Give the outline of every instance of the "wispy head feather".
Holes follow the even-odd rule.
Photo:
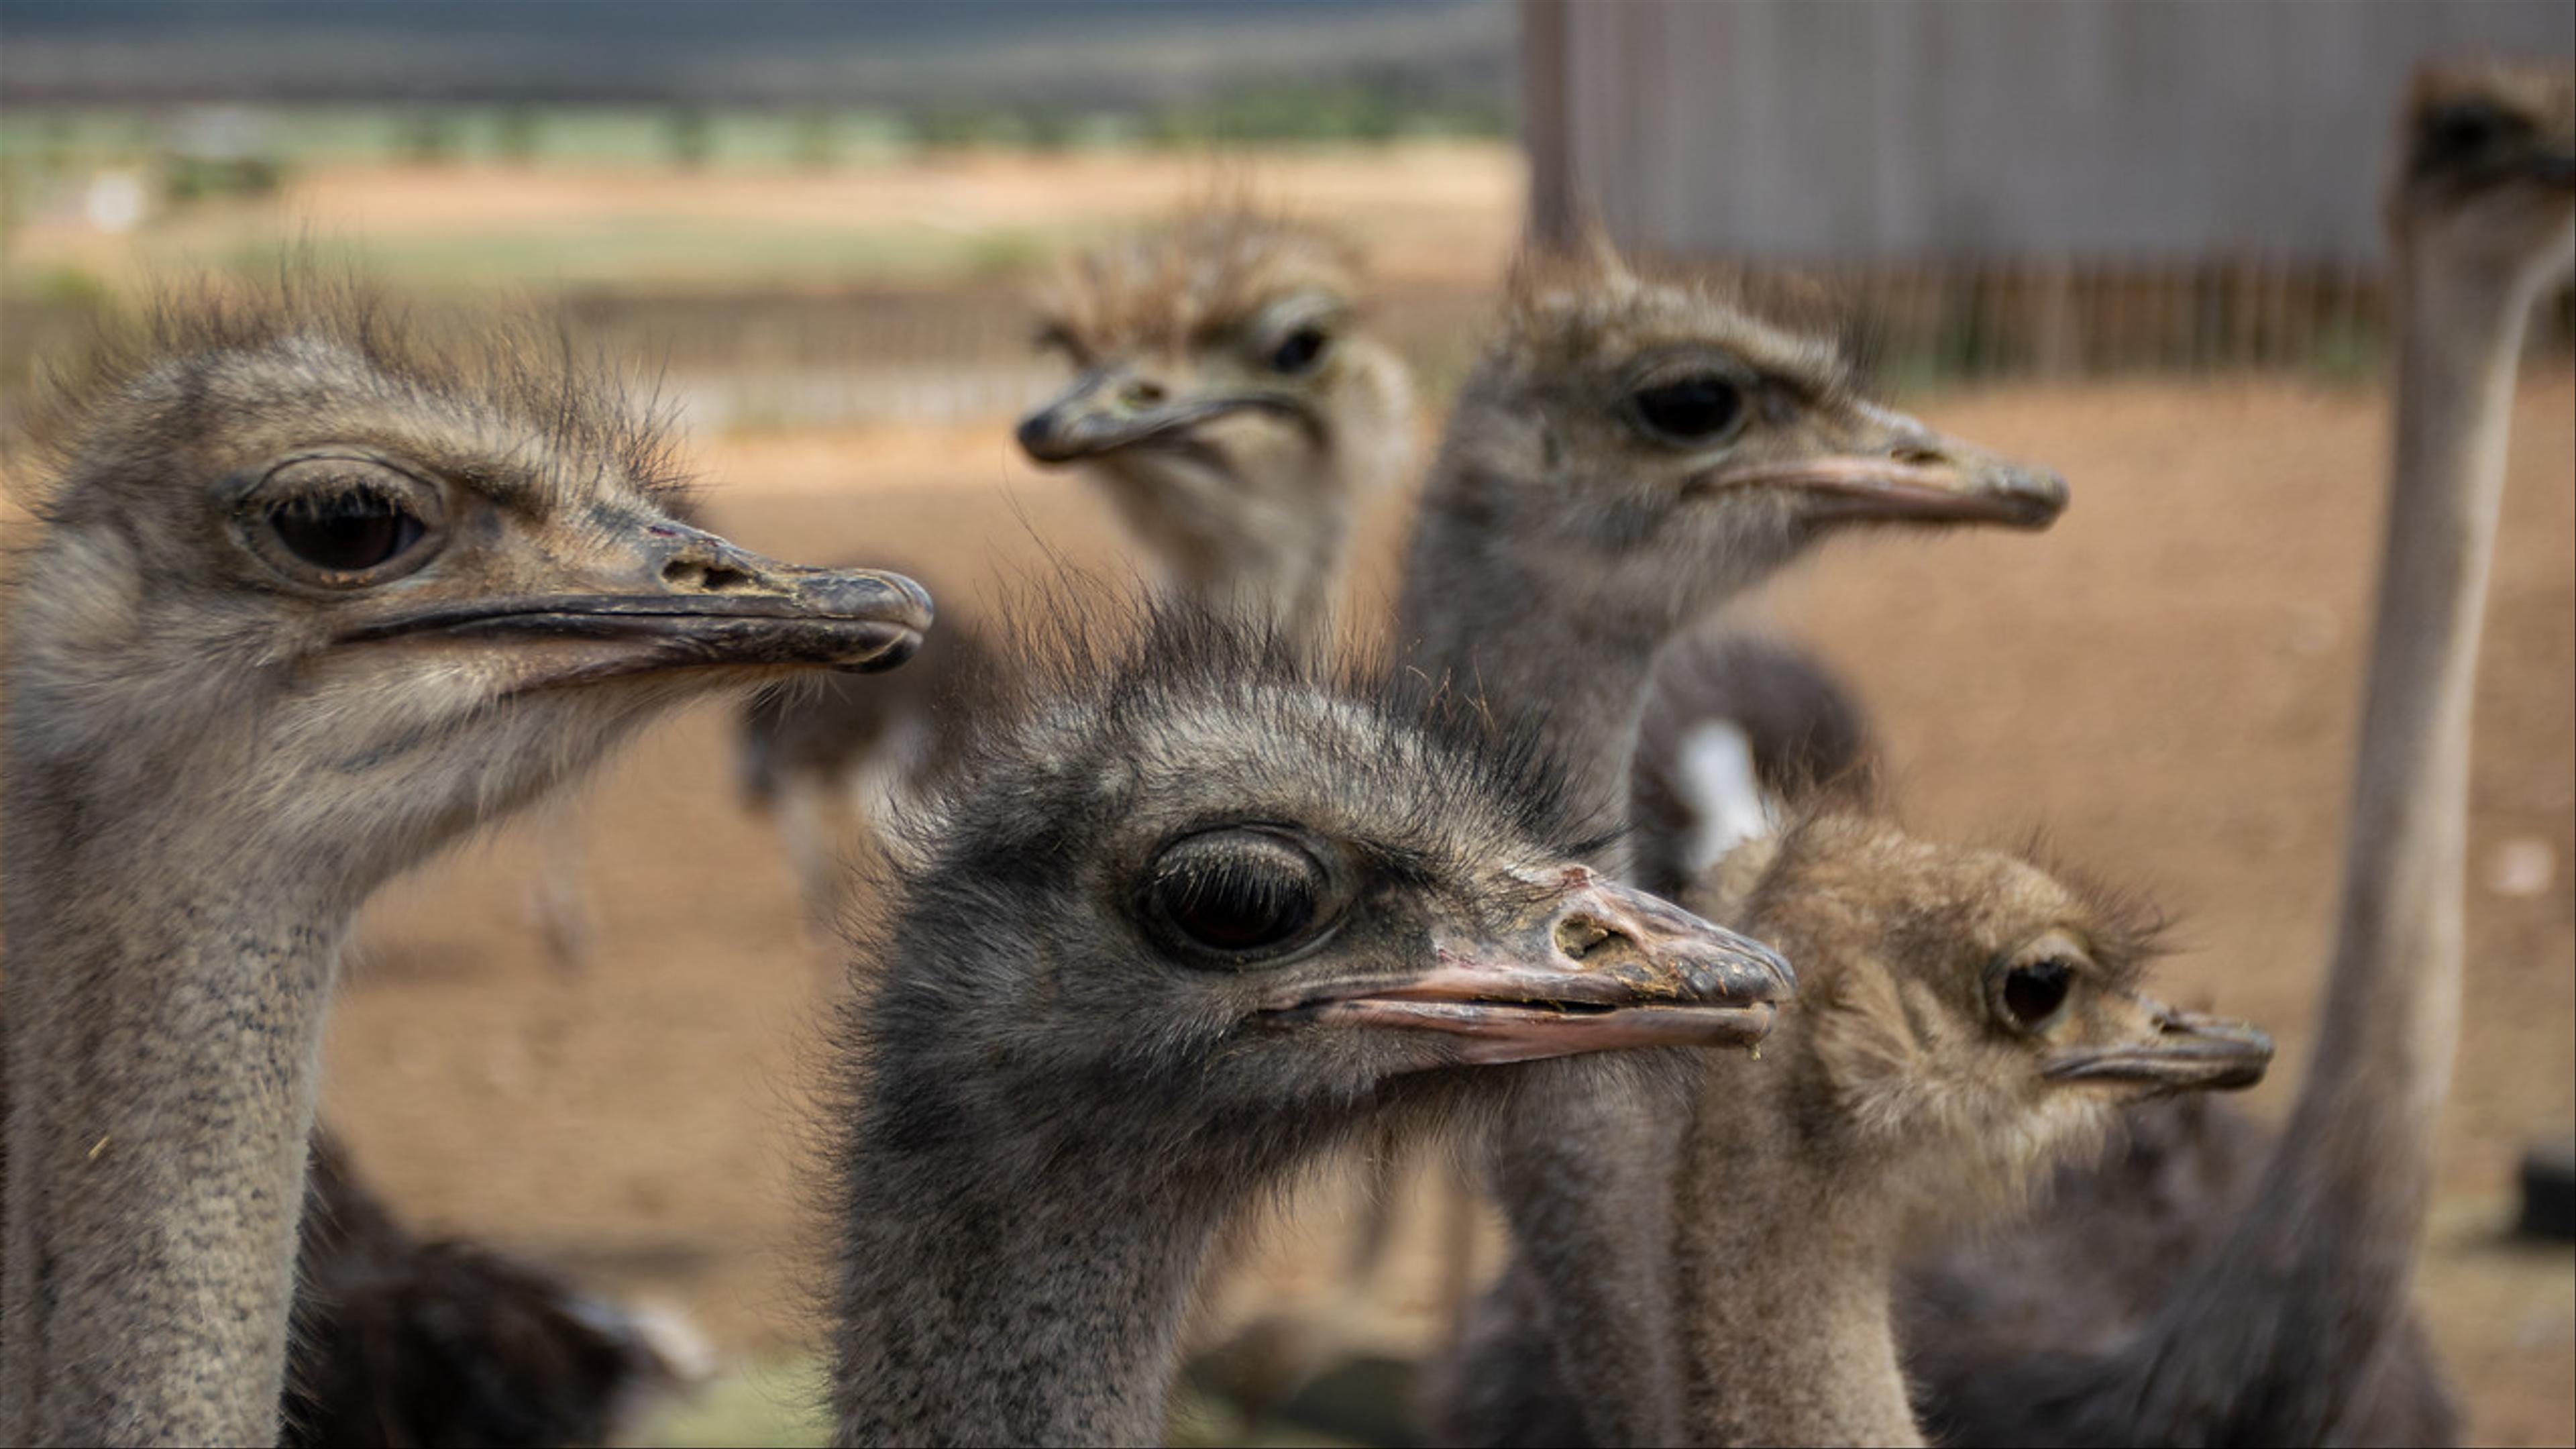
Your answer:
[[[1347,240],[1326,229],[1234,201],[1187,212],[1160,226],[1105,243],[1068,261],[1040,295],[1041,337],[1088,355],[1138,349],[1179,350],[1248,321],[1264,306],[1298,291],[1317,291],[1348,302],[1364,281],[1360,254]]]
[[[532,313],[451,321],[416,312],[361,278],[323,273],[301,256],[288,256],[265,281],[207,278],[166,284],[135,310],[106,314],[83,355],[42,361],[25,434],[40,461],[23,503],[47,517],[77,505],[67,486],[90,465],[145,448],[180,445],[225,419],[206,415],[223,400],[222,384],[257,368],[257,380],[243,379],[256,397],[298,381],[354,409],[396,420],[423,409],[490,420],[495,435],[526,437],[580,466],[556,474],[557,485],[577,492],[610,482],[634,489],[664,511],[685,506],[690,479],[677,454],[669,410],[547,320]]]

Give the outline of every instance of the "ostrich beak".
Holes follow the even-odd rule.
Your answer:
[[[1046,465],[1082,461],[1134,445],[1175,437],[1211,419],[1241,412],[1264,411],[1301,421],[1309,417],[1304,403],[1291,394],[1257,390],[1176,393],[1163,384],[1125,368],[1096,368],[1085,373],[1065,393],[1023,418],[1016,431],[1017,441],[1033,460]]]
[[[1770,949],[1642,892],[1601,879],[1583,867],[1568,867],[1547,882],[1529,906],[1501,929],[1435,940],[1429,969],[1399,982],[1354,982],[1305,993],[1265,1014],[1277,1021],[1442,1032],[1460,1037],[1453,1060],[1465,1064],[1500,1064],[1620,1048],[1658,1046],[1751,1046],[1768,1033],[1778,1006],[1793,997],[1796,981],[1790,965]]]
[[[893,668],[912,656],[933,620],[933,602],[919,585],[900,574],[864,569],[830,570],[783,563],[736,547],[719,536],[659,519],[636,524],[635,535],[604,541],[583,590],[521,593],[496,580],[477,580],[468,597],[405,601],[395,610],[339,634],[341,644],[474,641],[505,645],[512,656],[512,693],[613,678],[712,667],[824,668],[864,672]]]
[[[1694,490],[1712,491],[1757,486],[1793,490],[1806,496],[1810,514],[1826,519],[1995,524],[2034,530],[2050,525],[2068,503],[2068,485],[2053,469],[2028,465],[1936,431],[1908,415],[1874,407],[1861,408],[1850,436],[1831,452],[1794,458],[1756,459],[1725,465],[1693,481]]]
[[[2216,1018],[2147,1001],[2158,1034],[2153,1041],[2104,1047],[2067,1048],[2050,1056],[2041,1071],[2050,1080],[2116,1084],[2143,1087],[2160,1094],[2190,1090],[2232,1090],[2250,1087],[2262,1081],[2275,1049],[2269,1035],[2249,1024]]]

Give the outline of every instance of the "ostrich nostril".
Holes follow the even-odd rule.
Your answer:
[[[1166,399],[1167,391],[1162,384],[1146,379],[1130,381],[1121,391],[1121,400],[1129,406],[1138,407],[1148,407],[1158,405]]]
[[[754,576],[745,571],[692,559],[674,559],[662,570],[665,582],[675,587],[696,592],[717,593],[731,592],[753,586],[757,581]]]
[[[1557,947],[1566,957],[1579,962],[1608,946],[1626,939],[1623,933],[1591,917],[1576,914],[1557,924],[1554,935]]]
[[[1892,458],[1899,463],[1918,466],[1935,466],[1951,461],[1946,454],[1936,448],[1919,445],[1908,445],[1893,450]]]

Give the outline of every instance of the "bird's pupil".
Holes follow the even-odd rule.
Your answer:
[[[2026,1026],[2037,1025],[2056,1013],[2066,998],[2072,978],[2072,968],[2063,960],[2046,960],[2013,968],[2006,976],[2004,991],[2005,1004],[2016,1020]]]
[[[270,523],[280,541],[300,559],[321,568],[345,572],[361,571],[383,564],[411,547],[426,531],[419,520],[394,502],[366,489],[297,497],[273,508]]]
[[[1168,944],[1189,948],[1185,954],[1247,957],[1300,940],[1318,928],[1327,878],[1311,854],[1277,832],[1259,826],[1219,827],[1168,845],[1141,887],[1139,903],[1152,929]]]
[[[1741,392],[1732,382],[1716,376],[1697,376],[1640,390],[1633,399],[1639,416],[1655,434],[1684,442],[1708,440],[1731,429],[1742,409]]]
[[[2434,150],[2456,154],[2482,149],[2503,128],[2503,118],[2488,108],[2480,106],[2465,106],[2442,112],[2433,122],[2432,135]]]
[[[1167,877],[1163,883],[1164,910],[1175,926],[1197,943],[1220,950],[1243,951],[1277,943],[1300,929],[1310,917],[1314,904],[1303,883],[1264,869],[1249,860],[1227,860],[1175,877]]]
[[[1313,366],[1322,354],[1328,342],[1327,334],[1319,328],[1305,327],[1294,331],[1279,344],[1271,358],[1271,367],[1286,374],[1302,372]]]

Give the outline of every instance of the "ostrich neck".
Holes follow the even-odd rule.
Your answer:
[[[1565,585],[1495,535],[1494,522],[1458,505],[1436,478],[1424,504],[1407,571],[1400,613],[1401,639],[1410,647],[1414,664],[1432,678],[1496,711],[1526,715],[1569,772],[1569,805],[1604,828],[1624,823],[1637,729],[1656,654],[1674,628],[1673,622],[1568,597]],[[1625,846],[1617,846],[1602,868],[1625,874]]]
[[[1195,459],[1158,459],[1139,476],[1113,470],[1103,478],[1121,515],[1163,564],[1178,595],[1203,608],[1273,623],[1290,643],[1311,649],[1329,637],[1355,500],[1374,486],[1369,450],[1340,448],[1318,456],[1301,452],[1245,475]]]
[[[28,818],[26,791],[12,791],[5,996],[7,1139],[5,1282],[0,1291],[0,1437],[12,1442],[275,1443],[294,1257],[325,1007],[347,913],[327,893],[261,874],[272,855],[253,839],[214,842],[191,830],[74,843],[75,830],[40,831]]]
[[[1007,1168],[976,1146],[952,1141],[918,1153],[881,1131],[858,1152],[841,1204],[845,1223],[832,1396],[840,1444],[1129,1444],[1161,1442],[1166,1399],[1177,1369],[1178,1337],[1225,1212],[1223,1194],[1172,1183],[1173,1163],[1188,1159],[1189,1148],[1131,1163],[1099,1137],[1050,1144],[1020,1143]]]
[[[2503,483],[2515,368],[2529,299],[2500,279],[2423,258],[2402,278],[2395,456],[2367,690],[2356,757],[2342,898],[2316,1056],[2294,1116],[2289,1157],[2341,1163],[2357,1182],[2387,1178],[2393,1164],[2422,1175],[2455,1050],[2462,964],[2462,882],[2475,669]],[[2365,1142],[2328,1128],[2337,1119],[2373,1123],[2386,1141]]]
[[[1339,502],[1314,508],[1312,515],[1265,537],[1223,537],[1192,550],[1166,550],[1175,591],[1195,604],[1223,614],[1271,621],[1289,641],[1310,648],[1328,636],[1347,539],[1347,519]]]
[[[1796,1115],[1733,1082],[1709,1083],[1677,1177],[1675,1276],[1679,1325],[1687,1347],[1683,1441],[1696,1444],[1921,1444],[1899,1363],[1890,1313],[1895,1235],[1885,1185],[1828,1172],[1786,1126]]]
[[[1561,1378],[1586,1387],[1579,1403],[1586,1435],[1599,1444],[1658,1444],[1677,1439],[1679,1409],[1669,1270],[1671,1168],[1682,1114],[1655,1100],[1657,1077],[1608,1059],[1539,1063],[1524,1079],[1492,1142],[1497,1195],[1550,1322],[1567,1326],[1552,1337]],[[1410,553],[1399,612],[1399,638],[1423,673],[1485,707],[1530,718],[1568,771],[1569,806],[1603,827],[1625,824],[1629,766],[1652,664],[1672,624],[1577,596],[1564,578],[1523,556],[1483,499],[1515,490],[1442,470],[1430,481]],[[1615,876],[1628,872],[1625,842],[1609,846],[1592,863]]]
[[[2267,1423],[2256,1437],[2311,1442],[2326,1435],[2402,1319],[2430,1190],[2434,1137],[2456,1046],[2462,971],[2462,902],[2471,709],[2477,648],[2501,493],[2515,364],[2530,296],[2507,277],[2430,252],[2400,255],[2394,467],[2336,933],[2313,1062],[2281,1139],[2232,1235],[2198,1272],[2201,1287],[2176,1294],[2183,1320],[2160,1332],[2161,1392],[2187,1399],[2220,1382],[2311,1386],[2274,1413],[2296,1413],[2299,1422]]]

